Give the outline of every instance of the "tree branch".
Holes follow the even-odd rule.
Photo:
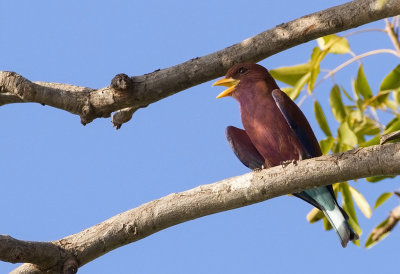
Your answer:
[[[400,44],[398,35],[395,32],[393,23],[390,23],[386,18],[385,23],[386,21],[386,25],[385,29],[389,36],[398,54],[400,55]]]
[[[6,235],[0,235],[0,260],[6,261],[14,263],[21,262],[28,262],[36,264],[34,265],[30,265],[28,273],[32,273],[32,270],[35,269],[36,273],[42,273],[41,270],[45,271],[47,266],[53,266],[53,270],[58,273],[76,273],[78,264],[75,258],[66,252],[56,244],[49,242],[39,242],[21,241]],[[75,272],[68,272],[68,271],[75,270]]]
[[[380,137],[380,143],[381,145],[386,143],[390,141],[393,141],[400,138],[400,130],[387,134],[383,135]]]
[[[56,264],[59,256],[53,256],[56,254],[61,252],[56,245],[50,243],[42,242],[37,242],[21,241],[6,235],[0,235],[0,260],[6,261],[14,263],[21,262],[29,262],[34,263],[40,265],[45,263]]]
[[[376,228],[371,232],[373,241],[377,241],[384,235],[392,230],[400,220],[400,206],[397,206],[391,211],[387,220],[387,222],[384,226]]]
[[[257,62],[284,50],[320,37],[352,28],[378,20],[400,14],[400,0],[388,0],[381,6],[382,1],[376,0],[356,0],[348,3],[308,15],[278,26],[224,49],[202,57],[193,59],[175,66],[140,76],[129,77],[123,74],[117,75],[112,81],[111,86],[100,89],[94,89],[63,84],[46,83],[40,82],[33,83],[15,73],[5,72],[0,73],[0,105],[21,102],[34,102],[52,106],[80,115],[82,124],[86,124],[99,117],[109,117],[111,113],[126,108],[133,110],[145,107],[150,104],[183,90],[223,75],[233,64],[241,62]],[[132,111],[128,111],[126,116],[120,120],[125,122],[125,117],[129,118]],[[118,121],[115,126],[121,126]]]
[[[19,260],[5,250],[13,248],[9,237],[4,236],[0,238],[0,259],[11,262],[26,262],[37,263],[42,261],[39,256],[52,259],[38,266],[24,264],[11,273],[55,273],[65,265],[63,258],[76,258],[77,268],[114,249],[139,240],[168,227],[211,214],[253,204],[286,194],[298,192],[311,187],[321,186],[343,181],[374,176],[384,176],[400,174],[400,143],[388,144],[356,149],[343,153],[319,157],[290,164],[284,167],[279,166],[257,172],[252,172],[211,184],[203,185],[187,191],[171,194],[162,198],[147,203],[113,217],[103,222],[78,233],[50,243],[28,243],[39,247],[30,249],[34,253]],[[50,247],[39,251],[41,245],[56,245],[59,250]],[[19,253],[26,254],[27,250]]]

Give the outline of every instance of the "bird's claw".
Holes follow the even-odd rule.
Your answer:
[[[252,170],[255,172],[259,172],[263,170],[264,168],[265,170],[265,166],[263,164],[260,168],[256,168]]]
[[[283,168],[286,168],[289,164],[293,164],[293,165],[297,166],[297,160],[289,160],[285,161],[282,161],[281,164]]]

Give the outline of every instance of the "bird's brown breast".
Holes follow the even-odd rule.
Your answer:
[[[302,153],[302,147],[297,137],[286,121],[276,104],[270,92],[246,92],[246,94],[242,95],[237,98],[240,104],[242,122],[245,129],[254,146],[264,158],[266,167],[276,166],[287,160],[300,160]],[[259,90],[265,90],[264,82],[259,82],[253,87]]]

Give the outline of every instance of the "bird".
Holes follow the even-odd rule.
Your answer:
[[[322,154],[319,144],[308,121],[300,109],[284,92],[280,90],[277,84],[266,68],[260,65],[252,63],[244,63],[235,65],[228,70],[224,78],[215,82],[212,86],[224,86],[229,87],[219,94],[216,99],[231,96],[239,103],[241,118],[244,130],[230,125],[226,129],[226,137],[234,153],[245,166],[253,170],[268,168],[289,162],[321,156]],[[359,237],[348,223],[349,218],[345,211],[340,207],[335,196],[332,185],[305,190],[293,195],[309,203],[323,212],[336,232],[340,240],[342,247],[346,247],[349,241],[357,240]]]

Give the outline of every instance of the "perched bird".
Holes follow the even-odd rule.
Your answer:
[[[322,155],[318,142],[305,116],[296,104],[283,92],[279,88],[267,69],[259,65],[250,63],[234,65],[227,73],[225,78],[215,82],[213,86],[224,86],[229,87],[216,97],[233,96],[239,103],[244,130],[229,125],[226,130],[227,139],[235,154],[244,165],[251,169],[269,168],[293,160],[300,160],[315,157]],[[293,194],[318,208],[324,213],[339,237],[343,248],[350,241],[358,239],[358,235],[353,231],[348,222],[348,217],[344,210],[339,206],[335,197],[332,186],[320,187]]]

